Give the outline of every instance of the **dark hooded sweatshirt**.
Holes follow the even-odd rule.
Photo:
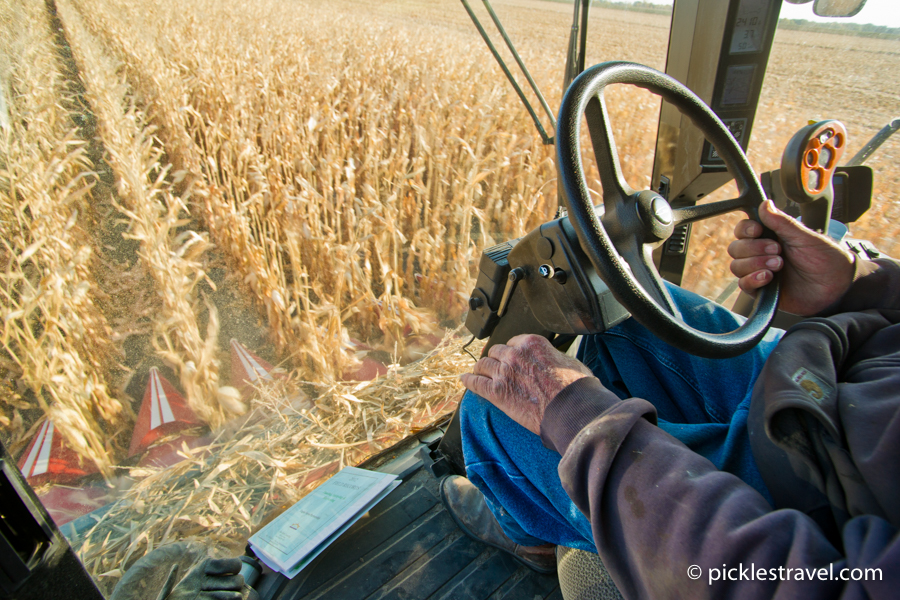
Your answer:
[[[731,474],[723,472],[657,427],[654,405],[637,397],[621,401],[594,378],[581,379],[564,389],[548,406],[541,429],[544,444],[562,455],[558,473],[568,494],[590,520],[600,556],[625,598],[900,598],[900,289],[900,264],[889,260],[857,261],[855,281],[842,299],[823,316],[804,322],[788,331],[766,363],[754,388],[748,427],[755,459],[777,505],[774,509],[759,493]]]

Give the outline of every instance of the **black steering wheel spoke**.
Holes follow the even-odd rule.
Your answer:
[[[617,150],[605,102],[602,93],[596,96],[589,101],[584,112],[587,123],[602,187],[604,206],[608,212],[612,212],[624,203],[626,199],[635,192],[625,181],[622,173]]]
[[[669,293],[665,283],[655,266],[652,256],[652,245],[639,243],[629,244],[623,248],[622,256],[630,267],[631,273],[638,285],[640,285],[646,295],[661,308],[674,317],[680,318],[680,312]]]
[[[672,209],[674,220],[676,226],[680,225],[693,223],[699,221],[712,218],[739,210],[744,211],[748,211],[746,200],[742,197],[727,200]]]
[[[757,344],[765,334],[776,312],[780,281],[778,277],[759,292],[750,317],[736,330],[724,333],[699,331],[686,324],[653,262],[651,249],[672,235],[675,227],[739,210],[758,220],[758,206],[766,199],[761,184],[740,147],[721,120],[692,92],[673,78],[645,66],[626,62],[614,62],[598,65],[584,71],[567,90],[561,106],[557,130],[557,157],[560,174],[560,184],[568,209],[568,216],[585,254],[618,301],[642,324],[670,345],[696,355],[714,358],[727,358],[743,353]],[[740,190],[739,198],[695,206],[672,209],[666,200],[652,190],[634,191],[624,181],[607,110],[603,101],[603,92],[610,84],[632,84],[660,95],[687,116],[715,146]],[[580,139],[582,115],[586,117],[603,189],[604,215],[598,219],[588,189],[581,157]]]

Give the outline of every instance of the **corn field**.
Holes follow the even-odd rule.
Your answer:
[[[553,215],[557,204],[553,147],[544,145],[456,0],[238,2],[234,0],[0,0],[0,313],[2,320],[0,431],[10,453],[18,455],[48,415],[73,449],[113,481],[120,473],[149,367],[166,367],[196,415],[215,432],[224,428],[241,439],[240,422],[267,440],[265,428],[247,420],[248,411],[276,404],[271,395],[254,407],[235,400],[229,381],[228,339],[237,338],[290,375],[281,394],[322,410],[303,436],[283,428],[254,468],[270,469],[272,482],[233,497],[234,533],[245,535],[260,519],[239,510],[248,502],[258,508],[292,495],[299,477],[328,461],[298,454],[295,444],[338,452],[341,465],[362,457],[359,439],[376,451],[426,422],[462,392],[455,375],[467,366],[452,333],[461,324],[481,248],[524,234]],[[779,32],[750,148],[757,170],[775,169],[787,139],[810,118],[843,118],[851,134],[851,154],[896,111],[898,43],[879,39],[858,42],[883,58],[871,80],[819,94],[792,79],[803,32]],[[570,7],[529,0],[495,3],[552,107],[558,106]],[[589,62],[625,58],[663,69],[669,28],[665,16],[596,10],[597,44],[590,46]],[[633,186],[647,187],[652,167],[658,100],[639,90],[623,89],[608,98],[625,175]],[[897,142],[892,140],[871,164],[876,170],[875,206],[852,232],[896,256],[900,239],[896,169]],[[718,221],[698,227],[687,285],[713,297],[728,284],[726,248],[732,225]],[[384,357],[390,372],[369,391],[341,380],[361,362],[361,346]],[[142,539],[134,533],[116,549],[116,560],[135,558],[170,536],[169,515],[159,515]],[[102,557],[111,548],[92,539],[79,549],[94,576],[113,572],[116,561]],[[200,515],[182,535],[199,535],[229,521]],[[829,112],[849,102],[855,107],[847,116]],[[144,516],[149,499],[128,505]],[[866,86],[878,88],[861,100],[852,96]],[[236,457],[227,469],[250,469]],[[409,380],[429,389],[418,397]],[[139,494],[161,493],[145,483]]]
[[[217,345],[220,322],[214,297],[228,296],[244,318],[262,324],[271,353],[308,382],[334,382],[355,359],[351,337],[383,350],[400,362],[415,357],[417,336],[435,333],[440,322],[458,323],[476,251],[493,235],[520,235],[551,211],[550,155],[530,133],[517,133],[512,98],[477,65],[454,65],[425,44],[426,34],[369,31],[363,19],[345,21],[343,28],[308,27],[310,20],[328,24],[331,14],[313,5],[286,15],[275,2],[248,9],[237,3],[156,4],[152,7],[105,1],[56,3],[56,16],[38,1],[6,6],[6,54],[15,61],[4,78],[12,89],[3,201],[6,250],[5,380],[19,382],[16,400],[5,404],[13,451],[28,436],[25,395],[76,420],[60,427],[70,439],[83,437],[78,450],[104,465],[112,464],[122,443],[116,435],[132,414],[122,388],[138,362],[128,352],[172,367],[192,409],[214,428],[232,417],[217,401],[222,366]],[[57,16],[72,58],[63,62],[49,19]],[[42,364],[43,358],[57,354],[72,365]],[[243,23],[235,28],[208,27],[219,19]],[[34,324],[47,323],[37,338]]]

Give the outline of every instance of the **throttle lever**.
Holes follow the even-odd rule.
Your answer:
[[[508,275],[508,283],[504,291],[497,313],[498,317],[503,317],[506,312],[510,299],[519,281],[525,278],[526,272],[524,268],[519,267],[511,270]]]
[[[847,134],[843,124],[835,120],[827,120],[810,124],[798,131],[788,143],[783,153],[780,174],[782,187],[786,196],[800,206],[800,212],[804,225],[823,234],[827,234],[834,199],[833,176],[841,156],[846,148]]]

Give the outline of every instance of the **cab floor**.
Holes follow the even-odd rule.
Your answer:
[[[407,475],[401,485],[355,524],[292,581],[271,572],[264,574],[255,586],[262,600],[363,599],[371,600],[430,599],[545,599],[562,600],[556,575],[540,575],[519,564],[508,555],[469,538],[455,524],[441,503],[437,480],[426,467],[420,466]]]

